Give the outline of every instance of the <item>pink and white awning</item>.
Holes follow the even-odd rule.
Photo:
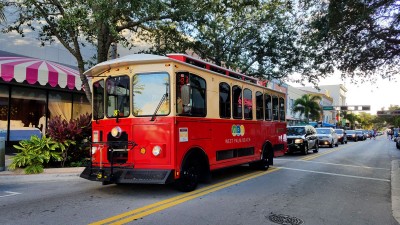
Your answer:
[[[49,61],[31,58],[23,57],[0,57],[0,76],[3,81],[9,82],[13,79],[18,82],[21,83],[25,81],[30,84],[34,84],[38,83],[43,86],[48,84],[52,87],[56,87],[57,85],[62,88],[81,90],[82,88],[82,82],[79,75],[78,71],[68,67]]]

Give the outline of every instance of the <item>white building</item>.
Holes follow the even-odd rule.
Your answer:
[[[345,106],[347,105],[346,100],[346,94],[347,90],[345,86],[342,84],[338,84],[334,85],[323,85],[319,86],[319,90],[318,90],[313,87],[297,87],[302,90],[307,91],[323,94],[324,94],[329,97],[332,98],[333,102],[332,104],[334,107],[339,106]],[[338,121],[340,114],[334,110],[332,112],[333,123],[339,122]]]

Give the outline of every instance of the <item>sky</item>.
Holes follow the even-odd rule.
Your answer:
[[[375,83],[367,82],[360,84],[355,84],[350,81],[350,79],[342,80],[338,74],[332,76],[324,79],[320,81],[319,85],[328,85],[343,84],[346,88],[348,90],[346,94],[346,101],[347,105],[371,105],[371,111],[364,111],[371,114],[376,116],[376,112],[382,110],[382,108],[387,111],[390,105],[400,105],[400,75],[397,75],[393,80],[378,78]],[[295,87],[299,87],[302,85],[296,84],[290,84],[291,86]],[[311,84],[307,84],[304,86],[314,86]]]

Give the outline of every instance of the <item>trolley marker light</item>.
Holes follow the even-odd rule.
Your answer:
[[[93,133],[93,142],[98,142],[99,140],[99,131],[98,130],[94,130]]]
[[[91,150],[92,150],[92,155],[94,155],[97,151],[97,147],[93,146]]]

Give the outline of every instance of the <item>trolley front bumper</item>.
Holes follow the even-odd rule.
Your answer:
[[[105,183],[127,183],[158,184],[164,184],[169,183],[173,181],[173,174],[174,174],[172,170],[146,170],[142,169],[122,168],[114,167],[111,173],[111,168],[103,168],[87,166],[80,176],[81,177],[93,181],[99,181]]]

